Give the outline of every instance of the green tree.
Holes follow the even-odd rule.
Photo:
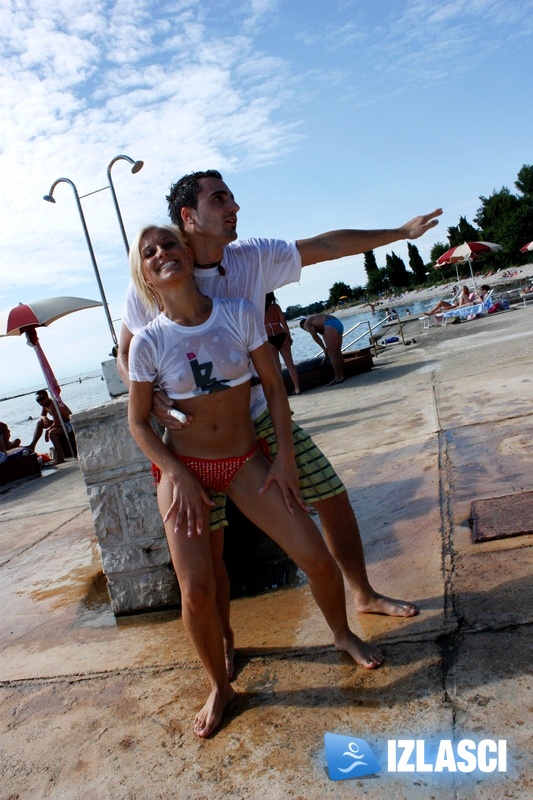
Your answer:
[[[417,247],[409,241],[407,245],[409,260],[409,266],[414,276],[417,283],[426,283],[426,268]]]
[[[519,190],[526,200],[533,203],[533,165],[523,165],[519,171],[515,185],[518,190]]]
[[[503,267],[513,265],[516,261],[520,247],[531,238],[531,232],[533,228],[533,208],[531,203],[525,196],[519,197],[511,193],[507,186],[498,191],[494,191],[488,198],[480,197],[482,204],[475,217],[475,221],[483,231],[483,240],[492,242],[502,245],[504,251],[493,253],[484,258],[484,262],[493,266]]]
[[[405,264],[403,260],[393,252],[386,255],[387,273],[389,277],[389,281],[391,286],[398,289],[404,288],[408,286],[410,282],[410,277],[407,272]]]
[[[351,299],[353,296],[351,287],[347,284],[341,281],[337,281],[330,289],[329,294],[328,305],[331,306],[337,305],[341,297],[347,297]]]
[[[388,288],[389,284],[388,276],[384,268],[379,268],[376,261],[374,251],[371,250],[364,253],[364,266],[367,276],[367,281],[366,290],[368,295],[373,296],[378,296]]]
[[[481,232],[469,223],[465,217],[461,216],[459,220],[459,224],[448,228],[448,233],[449,247],[454,247],[462,244],[465,242],[480,241]]]

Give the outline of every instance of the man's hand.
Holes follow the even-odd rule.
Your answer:
[[[402,226],[400,230],[401,230],[405,239],[416,239],[422,236],[429,230],[437,225],[439,220],[434,219],[442,214],[442,209],[438,208],[429,214],[418,216],[414,218]]]
[[[174,431],[179,431],[189,426],[193,419],[192,415],[187,415],[187,422],[182,422],[170,415],[169,412],[173,407],[173,400],[169,398],[163,390],[159,390],[154,393],[153,397],[152,412],[160,424],[164,427]]]

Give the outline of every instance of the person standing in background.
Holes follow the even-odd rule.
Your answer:
[[[281,374],[282,371],[280,356],[281,354],[294,386],[294,394],[297,395],[301,394],[298,372],[293,360],[291,347],[292,341],[290,330],[283,312],[277,301],[273,292],[266,293],[265,304],[265,327],[269,343],[273,353],[275,362]]]

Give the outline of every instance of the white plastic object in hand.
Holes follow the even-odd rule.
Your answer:
[[[180,422],[183,423],[187,422],[187,417],[185,414],[174,408],[172,408],[167,411],[168,415],[172,416]]]

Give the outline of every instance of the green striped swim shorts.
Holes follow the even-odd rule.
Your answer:
[[[300,489],[304,499],[309,504],[341,494],[346,489],[328,460],[313,441],[310,435],[292,420],[292,426],[295,455],[300,478]],[[277,447],[273,425],[268,408],[253,422],[258,438],[266,439],[271,457],[274,459],[277,453]]]
[[[328,460],[315,444],[309,434],[292,420],[293,437],[296,460],[300,478],[300,489],[305,501],[310,504],[338,495],[345,491],[345,487]],[[265,439],[268,445],[270,456],[275,459],[277,452],[277,445],[272,421],[267,408],[254,422],[254,427],[258,438]],[[215,504],[210,513],[210,530],[213,531],[228,525],[225,513],[226,494],[211,492],[211,498]]]

